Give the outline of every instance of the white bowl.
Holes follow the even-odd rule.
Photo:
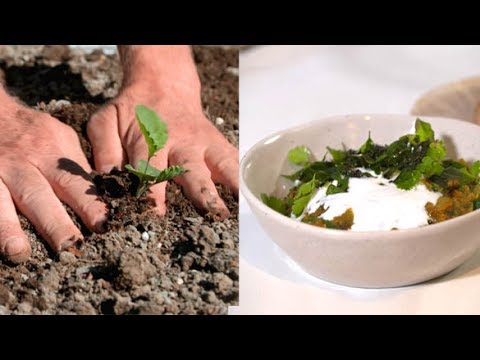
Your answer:
[[[270,238],[307,272],[319,278],[343,285],[372,288],[395,287],[419,283],[442,275],[454,269],[470,258],[480,246],[480,210],[444,222],[413,229],[387,231],[355,232],[320,228],[293,220],[276,212],[263,204],[260,198],[261,193],[271,193],[278,185],[279,176],[287,171],[285,167],[288,150],[300,144],[307,145],[320,159],[325,153],[326,146],[337,147],[358,148],[367,139],[369,130],[373,140],[380,144],[390,143],[409,131],[416,117],[408,115],[373,114],[334,116],[278,132],[259,142],[247,152],[240,164],[240,188],[257,219]],[[431,123],[437,138],[443,138],[447,147],[447,156],[456,159],[462,158],[468,161],[480,159],[480,126],[463,121],[444,118],[421,117]]]
[[[410,112],[413,115],[421,115],[446,117],[460,119],[480,124],[480,77],[476,76],[449,83],[433,88],[421,96],[415,103]]]

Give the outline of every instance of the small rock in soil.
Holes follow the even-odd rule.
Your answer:
[[[195,224],[201,224],[203,222],[203,218],[199,217],[185,217],[184,219],[189,222]]]
[[[140,305],[137,309],[139,315],[154,315],[163,314],[165,311],[165,306],[154,303],[148,302],[149,303],[144,303]]]
[[[209,246],[214,247],[221,242],[218,234],[210,227],[206,225],[202,225],[200,228],[200,232],[201,240],[206,240]]]
[[[10,312],[5,306],[1,305],[0,306],[0,315],[6,315],[10,314]]]
[[[16,300],[14,295],[10,292],[8,288],[0,284],[0,305],[4,306],[6,305],[13,304],[15,301]]]
[[[143,251],[135,250],[123,252],[118,259],[117,264],[119,275],[116,280],[116,283],[122,288],[129,288],[132,286],[145,284],[149,278],[155,274],[155,269],[152,265]]]
[[[54,269],[56,268],[52,268],[49,270],[41,277],[39,286],[42,291],[45,292],[54,291],[58,289],[60,285],[60,278],[58,272]]]
[[[21,302],[17,307],[17,313],[22,314],[30,314],[32,311],[32,304],[28,302]]]
[[[192,256],[186,255],[181,259],[182,269],[184,271],[188,271],[193,264],[194,263],[194,259]]]
[[[117,315],[125,314],[129,312],[132,309],[133,305],[132,305],[130,297],[125,297],[117,295],[116,300],[113,310],[114,308],[114,313]]]
[[[216,296],[214,292],[212,291],[207,291],[205,294],[204,292],[203,299],[206,301],[212,304],[217,302],[218,301]]]
[[[77,259],[74,254],[71,253],[67,251],[62,251],[59,255],[59,259],[62,264],[65,265],[70,264],[74,264],[77,260]]]
[[[232,288],[233,284],[233,280],[225,274],[216,272],[218,273],[213,273],[213,281],[215,286],[218,290],[220,294],[224,295]]]

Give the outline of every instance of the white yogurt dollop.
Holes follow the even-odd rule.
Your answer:
[[[391,230],[392,228],[403,229],[420,227],[428,224],[428,215],[425,208],[427,201],[435,204],[441,193],[429,191],[422,183],[410,190],[402,190],[385,178],[375,175],[375,177],[365,178],[350,178],[348,192],[326,195],[327,187],[319,188],[317,192],[311,199],[305,209],[305,213],[313,213],[322,205],[328,210],[319,217],[329,221],[335,217],[343,214],[348,208],[352,208],[354,215],[354,221],[351,231],[372,231]]]

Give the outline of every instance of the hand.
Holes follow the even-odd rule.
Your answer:
[[[114,166],[120,169],[128,162],[135,167],[140,159],[146,160],[148,152],[146,143],[135,119],[134,107],[140,104],[153,108],[167,124],[169,137],[165,147],[152,158],[150,163],[160,169],[173,165],[181,165],[190,171],[173,179],[182,186],[186,195],[197,207],[210,213],[220,220],[228,217],[229,211],[217,192],[214,183],[222,183],[238,194],[238,151],[223,136],[203,114],[200,96],[200,82],[188,46],[145,46],[119,48],[124,70],[124,81],[123,86],[117,97],[93,116],[88,124],[87,130],[93,149],[96,170],[108,173]],[[165,197],[166,182],[153,186],[149,196],[155,200],[156,205],[155,209],[161,216],[166,212]]]
[[[106,219],[106,206],[99,200],[94,191],[93,184],[87,177],[91,169],[81,149],[78,137],[73,129],[47,114],[35,111],[17,103],[0,88],[0,252],[13,262],[22,262],[28,259],[31,253],[31,247],[26,234],[22,231],[15,207],[30,220],[40,234],[48,243],[54,251],[59,251],[68,247],[82,238],[81,232],[74,224],[64,208],[60,200],[69,205],[80,217],[86,226],[93,231],[100,231]]]

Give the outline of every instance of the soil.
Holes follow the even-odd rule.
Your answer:
[[[27,219],[19,215],[22,226],[32,243],[32,257],[27,263],[15,266],[0,259],[0,314],[226,314],[229,305],[238,305],[238,201],[224,186],[217,186],[231,213],[230,218],[217,223],[210,216],[198,212],[176,184],[171,182],[167,187],[168,211],[163,218],[148,213],[149,205],[145,199],[138,200],[132,195],[136,179],[126,172],[114,171],[109,175],[91,174],[102,198],[109,206],[110,213],[107,232],[103,234],[90,234],[75,214],[65,205],[74,222],[84,231],[85,241],[76,248],[57,254],[52,253]],[[0,78],[7,86],[10,92],[27,104],[50,114],[73,127],[77,131],[87,158],[92,164],[91,149],[85,130],[89,117],[96,109],[116,94],[121,83],[121,71],[117,55],[105,55],[101,50],[86,54],[81,50],[60,46],[7,46],[0,49]],[[233,144],[238,147],[238,48],[204,47],[194,47],[194,56],[203,86],[202,101],[206,115]]]

